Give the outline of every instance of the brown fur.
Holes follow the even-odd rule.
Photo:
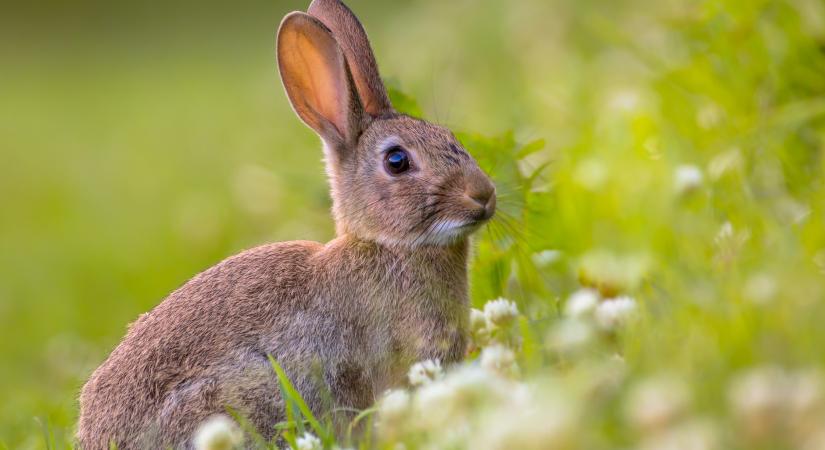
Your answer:
[[[362,26],[339,0],[316,0],[308,10],[319,18],[302,13],[287,15],[279,32],[278,60],[286,90],[298,115],[324,138],[338,237],[325,245],[304,241],[269,244],[238,254],[199,274],[130,326],[125,338],[93,374],[82,390],[77,439],[83,450],[106,449],[112,441],[121,449],[174,447],[191,448],[191,436],[201,421],[230,407],[248,419],[264,437],[272,438],[275,424],[284,419],[277,381],[266,355],[271,355],[281,364],[313,410],[320,414],[333,408],[367,408],[385,389],[402,384],[408,366],[415,361],[434,358],[448,364],[464,357],[467,314],[467,236],[493,213],[495,199],[493,185],[447,129],[395,113],[389,104]],[[382,155],[387,145],[402,145],[415,162],[411,172],[395,177],[384,171]]]

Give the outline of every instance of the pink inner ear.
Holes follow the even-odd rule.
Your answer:
[[[284,43],[288,53],[285,59],[295,89],[294,100],[305,104],[312,111],[321,117],[302,117],[310,126],[320,133],[324,132],[322,119],[332,124],[341,137],[345,137],[348,131],[349,93],[343,57],[337,44],[326,31],[319,29],[312,29],[313,25],[297,28]],[[306,114],[313,114],[307,110]],[[287,37],[285,33],[282,39]]]

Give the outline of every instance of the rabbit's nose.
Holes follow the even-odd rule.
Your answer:
[[[489,219],[495,211],[496,204],[495,187],[486,177],[474,180],[468,184],[464,194],[477,206],[481,208],[479,212],[479,219],[484,220]]]

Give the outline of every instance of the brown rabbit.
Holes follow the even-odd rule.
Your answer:
[[[364,29],[350,10],[338,0],[314,0],[307,13],[293,12],[285,17],[278,32],[277,59],[286,92],[297,115],[322,137],[338,237],[326,244],[302,241],[268,244],[227,259],[193,278],[129,327],[128,334],[82,388],[77,440],[84,450],[108,449],[111,442],[122,450],[141,448],[191,448],[192,434],[203,420],[232,408],[247,419],[266,439],[274,436],[276,423],[285,419],[277,379],[266,355],[275,357],[314,411],[320,414],[335,409],[368,408],[385,389],[402,383],[409,364],[422,359],[438,359],[447,364],[463,358],[468,315],[467,272],[468,236],[495,213],[495,187],[449,130],[393,111]]]

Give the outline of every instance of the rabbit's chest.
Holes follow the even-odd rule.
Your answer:
[[[395,298],[382,299],[393,308],[382,311],[380,320],[373,321],[375,332],[371,334],[367,351],[374,365],[373,372],[381,375],[377,388],[379,392],[389,387],[398,385],[405,382],[406,374],[412,364],[427,359],[434,359],[446,364],[460,361],[464,357],[466,346],[467,312],[467,299],[466,292],[456,291],[446,286],[440,286],[420,291],[414,297],[408,292]]]

